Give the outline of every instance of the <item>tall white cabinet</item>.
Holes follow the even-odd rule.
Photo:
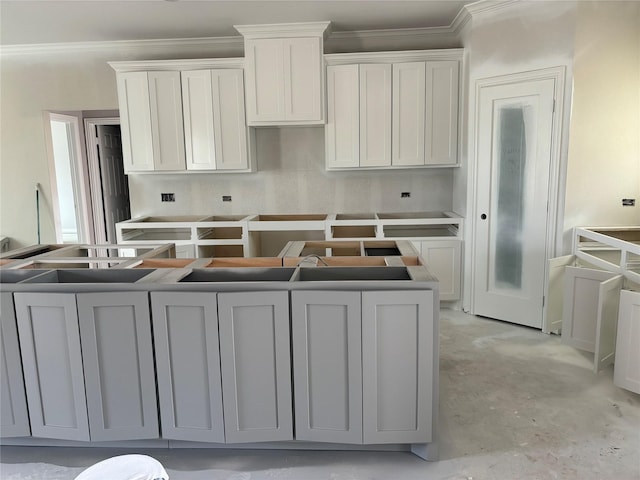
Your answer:
[[[421,51],[326,55],[327,71],[327,123],[325,128],[326,152],[326,165],[328,169],[381,168],[386,169],[458,165],[457,150],[458,139],[459,79],[460,50],[442,50],[438,51]]]
[[[325,120],[323,54],[323,40],[330,22],[311,22],[309,23],[234,26],[245,38],[245,58],[247,117],[248,125],[258,126],[265,125],[323,124]]]

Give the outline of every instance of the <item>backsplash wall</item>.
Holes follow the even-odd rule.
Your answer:
[[[180,215],[203,214],[226,215],[234,214],[341,213],[420,211],[448,211],[452,210],[453,170],[449,168],[399,170],[395,171],[367,171],[327,172],[324,165],[324,129],[320,127],[283,127],[279,128],[257,128],[256,133],[257,169],[256,173],[234,174],[207,173],[201,174],[143,174],[129,175],[130,196],[132,217],[151,215]],[[175,193],[175,202],[161,202],[161,193]],[[231,195],[232,202],[222,202],[222,195]],[[410,192],[410,198],[401,198],[401,192]]]

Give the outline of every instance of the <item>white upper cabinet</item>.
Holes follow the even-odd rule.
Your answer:
[[[118,73],[117,78],[124,164],[125,173],[145,171],[166,171],[185,170],[185,157],[182,114],[182,104],[179,72],[165,71],[153,71],[151,72],[132,72]]]
[[[457,165],[459,89],[459,65],[461,58],[461,50],[442,50],[325,55],[327,70],[327,95],[326,160],[327,169],[377,168],[384,169]]]
[[[249,170],[249,163],[247,147],[247,128],[245,122],[243,76],[242,69],[182,71],[182,94],[184,110],[184,125],[186,152],[186,169],[191,170]]]
[[[242,26],[234,27],[245,37],[247,123],[254,126],[271,125],[321,124],[325,123],[323,55],[323,38],[329,22],[316,22],[312,23]]]

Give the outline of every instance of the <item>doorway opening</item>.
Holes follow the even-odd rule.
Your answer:
[[[97,112],[44,112],[45,128],[49,162],[51,199],[57,243],[78,243],[97,244],[116,243],[115,223],[130,218],[130,203],[127,177],[124,173],[119,118],[115,116],[94,117]]]

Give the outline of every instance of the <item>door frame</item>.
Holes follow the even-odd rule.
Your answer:
[[[93,226],[96,244],[107,244],[107,237],[106,222],[104,214],[104,205],[102,189],[102,179],[100,169],[97,137],[94,134],[96,127],[103,125],[120,125],[120,117],[104,117],[102,118],[85,118],[84,123],[85,139],[87,156],[88,170],[93,220]]]
[[[467,218],[468,246],[466,267],[468,288],[463,307],[471,313],[475,313],[475,289],[479,287],[475,284],[476,258],[475,248],[477,232],[477,220],[480,214],[476,200],[478,188],[479,154],[479,136],[480,93],[483,88],[532,81],[550,79],[554,81],[555,104],[552,128],[551,151],[547,205],[547,232],[545,246],[547,260],[554,257],[562,244],[562,226],[564,218],[563,212],[566,187],[566,156],[563,148],[566,142],[562,135],[565,122],[565,100],[566,66],[557,66],[547,68],[479,79],[475,80],[475,97],[469,117],[471,121],[470,135],[473,140],[472,150],[473,156],[470,162],[469,179],[468,214]],[[547,268],[545,264],[544,292],[547,287]]]

